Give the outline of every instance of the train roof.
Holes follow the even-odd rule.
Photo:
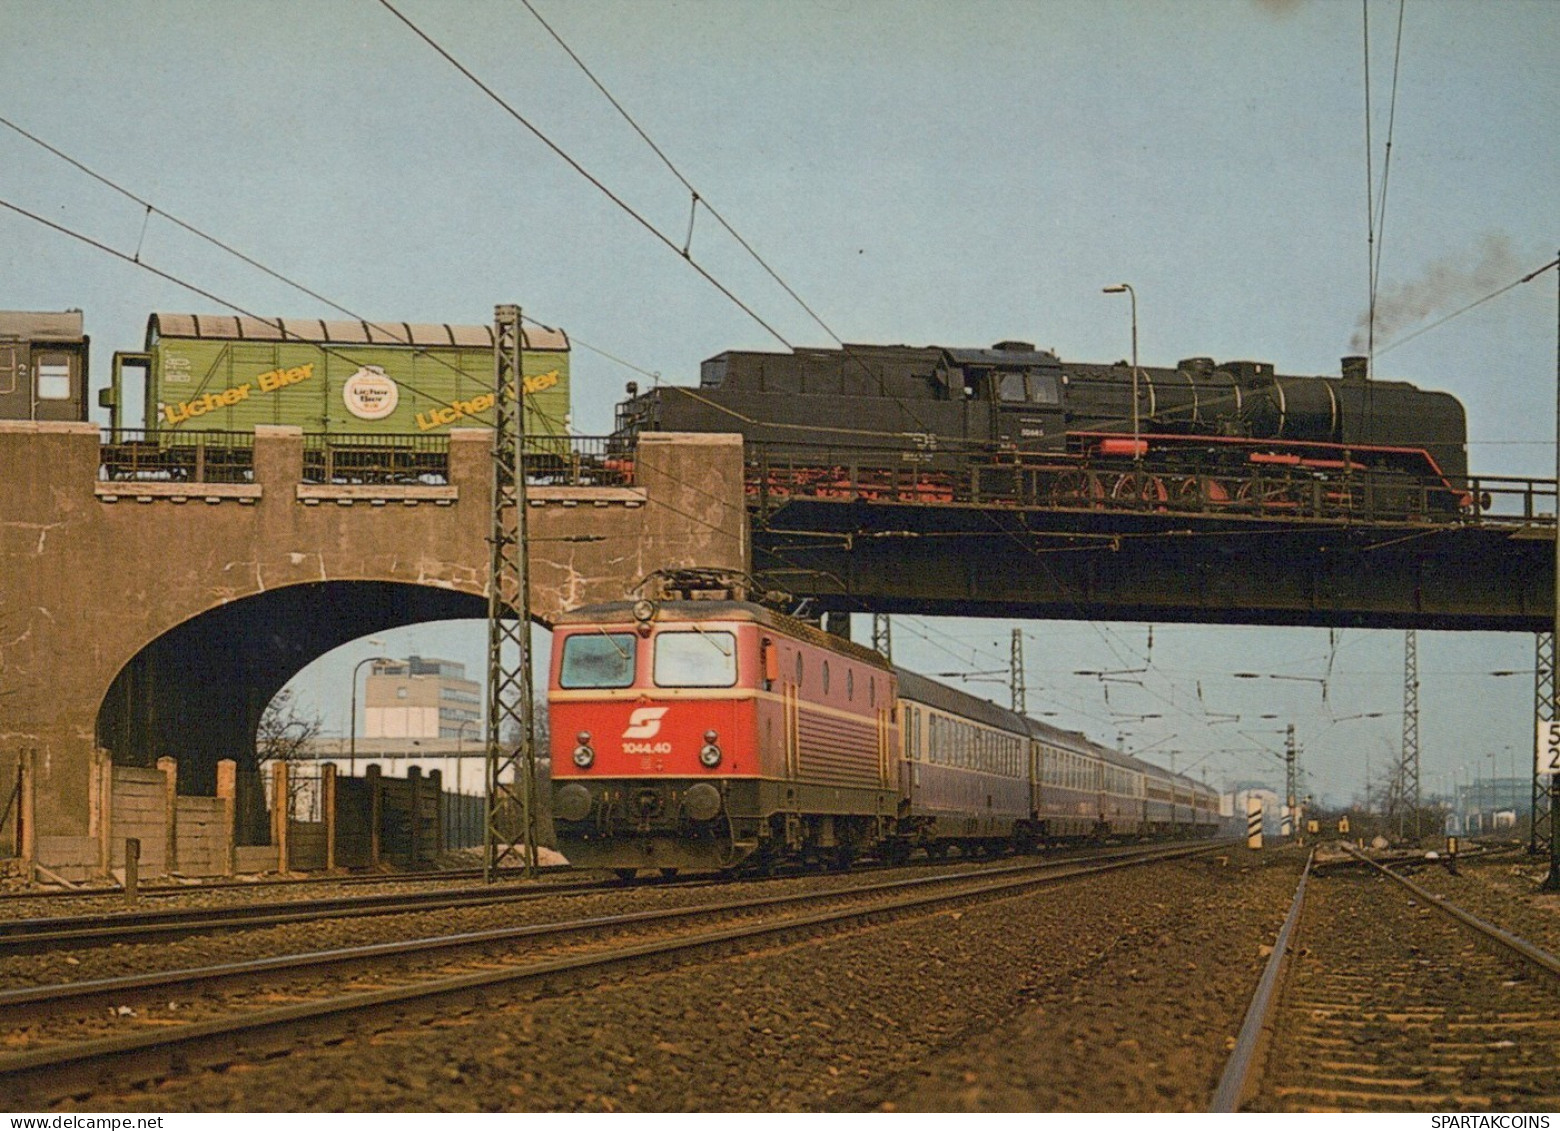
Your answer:
[[[1001,706],[912,671],[891,665],[881,654],[765,606],[734,600],[672,600],[656,602],[655,623],[687,623],[711,620],[748,620],[894,673],[898,680],[900,697],[963,716],[993,727],[1084,752],[1118,766],[1144,772],[1162,780],[1171,780],[1185,787],[1215,792],[1195,780],[1096,743],[1080,732],[1066,730],[1016,713]],[[554,623],[559,627],[577,624],[633,624],[635,602],[621,601],[583,607],[560,615]]]
[[[84,331],[83,314],[79,309],[60,312],[0,311],[0,338],[41,341],[80,342]]]
[[[900,696],[936,708],[959,714],[991,726],[1021,734],[1028,734],[1027,719],[988,700],[982,699],[929,678],[902,668],[895,668],[899,681]]]
[[[208,339],[276,342],[285,340],[321,344],[340,344],[426,347],[461,347],[491,349],[494,343],[492,326],[353,321],[286,318],[266,319],[248,316],[168,313],[152,313],[147,324],[147,345],[150,349],[159,339]],[[536,350],[567,351],[570,345],[566,332],[528,325],[524,331],[523,348]]]
[[[707,620],[749,620],[823,648],[827,648],[886,671],[895,669],[880,653],[764,606],[749,602],[729,600],[666,600],[657,602],[653,623],[680,623]],[[560,626],[584,623],[632,624],[637,621],[633,611],[637,602],[622,601],[588,606],[562,614],[554,623]]]

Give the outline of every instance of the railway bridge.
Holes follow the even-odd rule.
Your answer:
[[[1073,478],[1063,494],[1055,482],[979,467],[958,483],[837,468],[824,477],[775,464],[736,435],[644,434],[631,458],[607,458],[604,443],[575,440],[536,454],[528,514],[532,613],[544,623],[575,605],[622,597],[655,570],[700,565],[748,572],[821,611],[1539,632],[1554,612],[1554,483],[1474,479],[1467,506],[1457,513],[1339,501],[1284,493],[1259,482],[1212,508],[1206,490],[1186,505],[1161,487]],[[307,435],[292,427],[260,427],[252,435],[210,434],[193,447],[166,448],[153,437],[107,437],[88,424],[0,423],[0,782],[13,782],[24,749],[36,775],[38,858],[44,865],[87,850],[94,762],[147,766],[163,755],[176,757],[180,792],[211,794],[219,758],[252,758],[257,718],[277,691],[308,662],[349,640],[408,623],[485,615],[491,497],[488,431],[460,429],[433,445]]]
[[[296,427],[260,427],[251,435],[209,434],[199,446],[171,450],[145,438],[102,440],[92,424],[0,422],[0,783],[0,804],[16,782],[21,752],[27,750],[34,781],[36,859],[46,867],[97,858],[88,836],[94,802],[93,767],[105,750],[116,764],[150,766],[162,755],[177,758],[179,793],[212,795],[219,759],[252,760],[256,727],[265,705],[302,666],[351,639],[410,623],[486,616],[492,488],[489,430],[457,430],[436,446],[386,451],[304,434]],[[580,603],[621,598],[653,570],[692,565],[747,569],[741,437],[665,434],[641,444],[631,483],[610,474],[581,475],[572,451],[562,451],[528,493],[532,614],[543,622]]]

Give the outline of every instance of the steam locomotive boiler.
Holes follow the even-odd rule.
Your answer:
[[[697,388],[662,386],[640,394],[633,385],[617,413],[616,436],[627,443],[643,430],[740,432],[773,465],[891,469],[913,467],[958,478],[972,466],[1050,469],[1049,487],[1074,490],[1082,499],[1130,492],[1142,501],[1193,500],[1202,505],[1295,504],[1297,484],[1323,482],[1333,503],[1354,507],[1365,494],[1417,492],[1424,509],[1451,513],[1466,505],[1466,422],[1461,402],[1449,394],[1367,377],[1364,358],[1343,358],[1341,377],[1284,376],[1267,362],[1187,358],[1170,368],[1103,364],[1067,362],[1026,342],[1003,341],[988,349],[854,345],[839,349],[799,349],[789,353],[730,350],[705,361]],[[1067,469],[1091,474],[1058,478]]]

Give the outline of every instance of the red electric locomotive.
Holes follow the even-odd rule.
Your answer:
[[[561,845],[575,866],[607,868],[629,876],[641,868],[710,870],[790,859],[841,865],[893,835],[899,802],[894,763],[898,749],[896,673],[879,654],[760,606],[736,601],[695,600],[607,604],[566,614],[555,624],[549,693],[554,817]]]

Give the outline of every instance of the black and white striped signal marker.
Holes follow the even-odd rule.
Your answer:
[[[1247,847],[1253,849],[1261,849],[1263,842],[1263,801],[1259,798],[1252,796],[1248,798],[1247,809]]]

